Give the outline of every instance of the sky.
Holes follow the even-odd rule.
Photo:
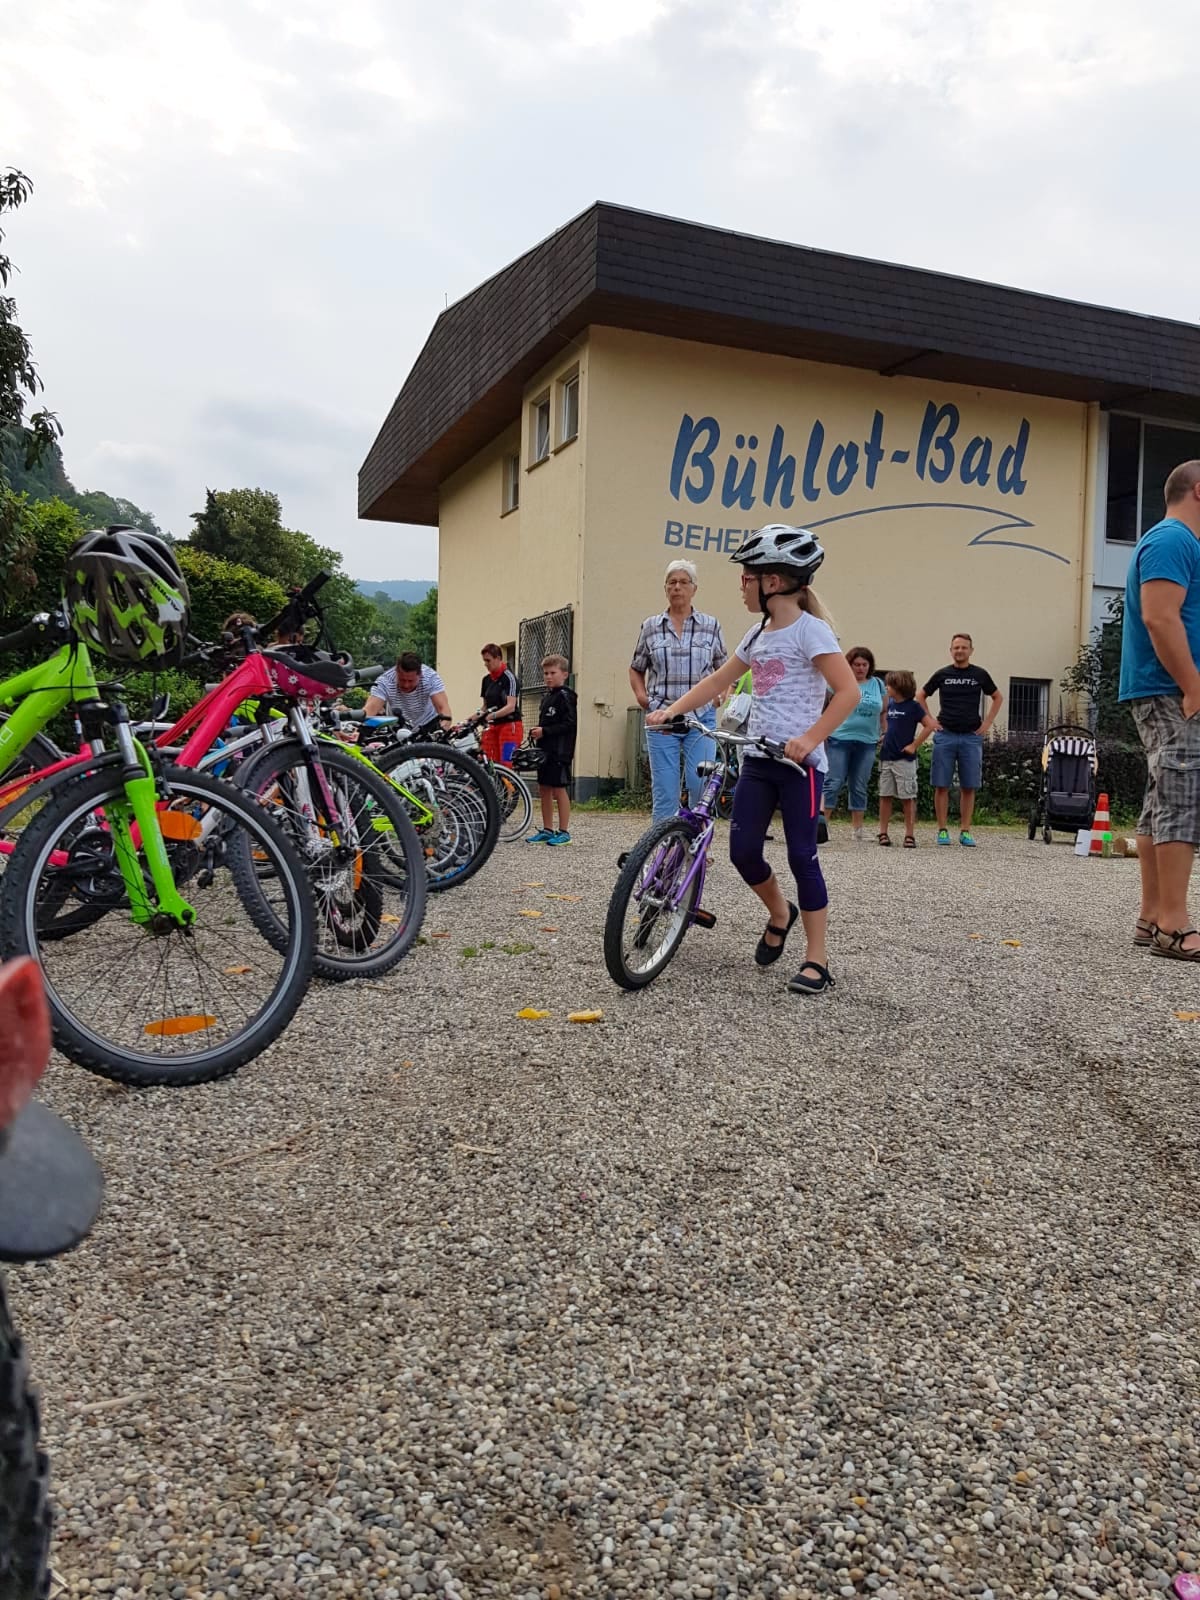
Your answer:
[[[436,577],[436,531],[356,519],[356,472],[440,310],[599,198],[717,226],[1183,319],[1200,321],[1200,224],[1191,166],[1197,143],[1192,7],[1181,0],[1006,0],[843,0],[837,5],[696,0],[335,0],[0,0],[0,169],[15,165],[35,181],[32,201],[10,218],[5,247],[19,269],[13,287],[76,486],[128,497],[184,537],[208,487],[264,486],[281,496],[285,522],[340,550],[356,578]]]

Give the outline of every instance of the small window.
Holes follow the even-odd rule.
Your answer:
[[[532,404],[530,410],[531,430],[531,466],[548,458],[550,450],[551,408],[550,396],[546,393]]]
[[[1010,732],[1042,733],[1047,726],[1050,681],[1019,678],[1009,678],[1008,727]]]
[[[1113,414],[1109,420],[1107,487],[1105,537],[1107,541],[1133,545],[1137,540],[1139,529],[1139,478],[1141,447],[1141,423],[1137,418]]]
[[[564,444],[576,438],[579,432],[579,375],[575,373],[563,382],[560,387],[561,396],[560,415],[560,444]]]
[[[1146,422],[1143,427],[1141,514],[1139,534],[1144,533],[1165,517],[1164,485],[1171,471],[1179,464],[1196,458],[1200,453],[1200,433],[1193,429],[1172,427]]]
[[[519,505],[520,473],[520,459],[519,452],[514,452],[505,456],[503,462],[503,484],[502,511],[506,513],[517,509]]]

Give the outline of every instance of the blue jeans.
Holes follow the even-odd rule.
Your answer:
[[[651,771],[653,806],[652,820],[656,822],[675,814],[679,807],[681,791],[680,764],[681,753],[687,776],[687,789],[690,802],[694,805],[700,799],[704,785],[696,770],[699,763],[715,759],[715,741],[694,730],[689,730],[683,735],[647,728],[645,736]],[[711,706],[696,714],[709,727],[715,727],[716,711]]]
[[[958,733],[942,731],[934,735],[931,768],[932,787],[950,789],[957,764],[960,789],[974,791],[982,785],[983,739],[979,733]]]
[[[830,737],[825,746],[828,764],[824,785],[824,809],[831,814],[835,809],[843,786],[849,789],[849,810],[860,812],[866,811],[868,786],[875,755],[875,745],[864,741],[840,740]]]

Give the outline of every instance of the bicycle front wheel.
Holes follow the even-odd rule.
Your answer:
[[[614,982],[630,991],[645,987],[669,964],[688,930],[701,888],[700,864],[696,859],[697,833],[686,823],[674,816],[651,827],[629,854],[613,891],[605,923],[604,948],[606,967]]]
[[[479,871],[492,854],[500,834],[501,813],[498,795],[485,769],[467,754],[437,743],[409,742],[389,746],[374,757],[375,764],[391,781],[409,789],[436,813],[435,821],[419,834],[426,853],[427,882],[430,892],[439,892],[462,884]]]
[[[291,740],[270,745],[244,764],[238,783],[281,822],[305,861],[317,907],[317,948],[312,969],[319,976],[337,981],[384,974],[409,952],[421,931],[426,901],[425,863],[421,847],[400,795],[386,779],[340,749],[323,743],[315,751]],[[261,929],[271,939],[275,912],[265,897],[259,904]],[[260,866],[260,881],[270,874]]]
[[[270,818],[229,785],[199,773],[172,768],[163,775],[159,819],[175,885],[196,915],[186,928],[164,914],[135,922],[114,836],[128,803],[121,774],[109,767],[55,787],[21,836],[5,873],[0,905],[0,954],[32,956],[41,966],[57,1047],[70,1060],[112,1080],[138,1085],[188,1085],[222,1078],[260,1053],[291,1021],[309,985],[316,919],[303,863]],[[267,864],[271,874],[269,892],[279,936],[275,945],[264,939],[246,907],[247,890],[255,887],[254,862]],[[153,898],[149,869],[139,842],[134,844],[148,897]],[[73,938],[59,938],[61,921],[72,924]],[[96,919],[80,927],[81,913]]]

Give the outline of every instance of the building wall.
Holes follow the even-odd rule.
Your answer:
[[[582,717],[577,774],[602,779],[623,773],[629,660],[640,620],[662,606],[662,570],[675,555],[692,558],[700,572],[699,606],[720,616],[731,650],[754,619],[743,609],[730,554],[746,530],[770,521],[800,522],[817,530],[829,553],[816,587],[833,612],[844,645],[867,644],[882,667],[911,667],[921,679],[947,660],[950,633],[963,629],[974,635],[977,661],[990,669],[1007,696],[1010,675],[1050,681],[1050,709],[1057,710],[1058,682],[1091,624],[1094,505],[1099,428],[1083,404],[833,367],[605,328],[592,328],[588,348],[587,473],[581,616],[575,635]]]
[[[588,410],[588,352],[585,340],[566,351],[527,386],[521,417],[440,487],[438,667],[445,681],[456,716],[478,708],[481,674],[480,647],[491,640],[502,645],[517,640],[520,620],[567,605],[579,608]],[[530,403],[549,388],[554,414],[553,447],[549,458],[533,466]],[[580,434],[573,442],[559,442],[559,381],[578,367],[580,382]],[[520,449],[520,502],[517,510],[503,513],[505,456]],[[522,662],[520,668],[525,687],[540,683],[539,664]]]

